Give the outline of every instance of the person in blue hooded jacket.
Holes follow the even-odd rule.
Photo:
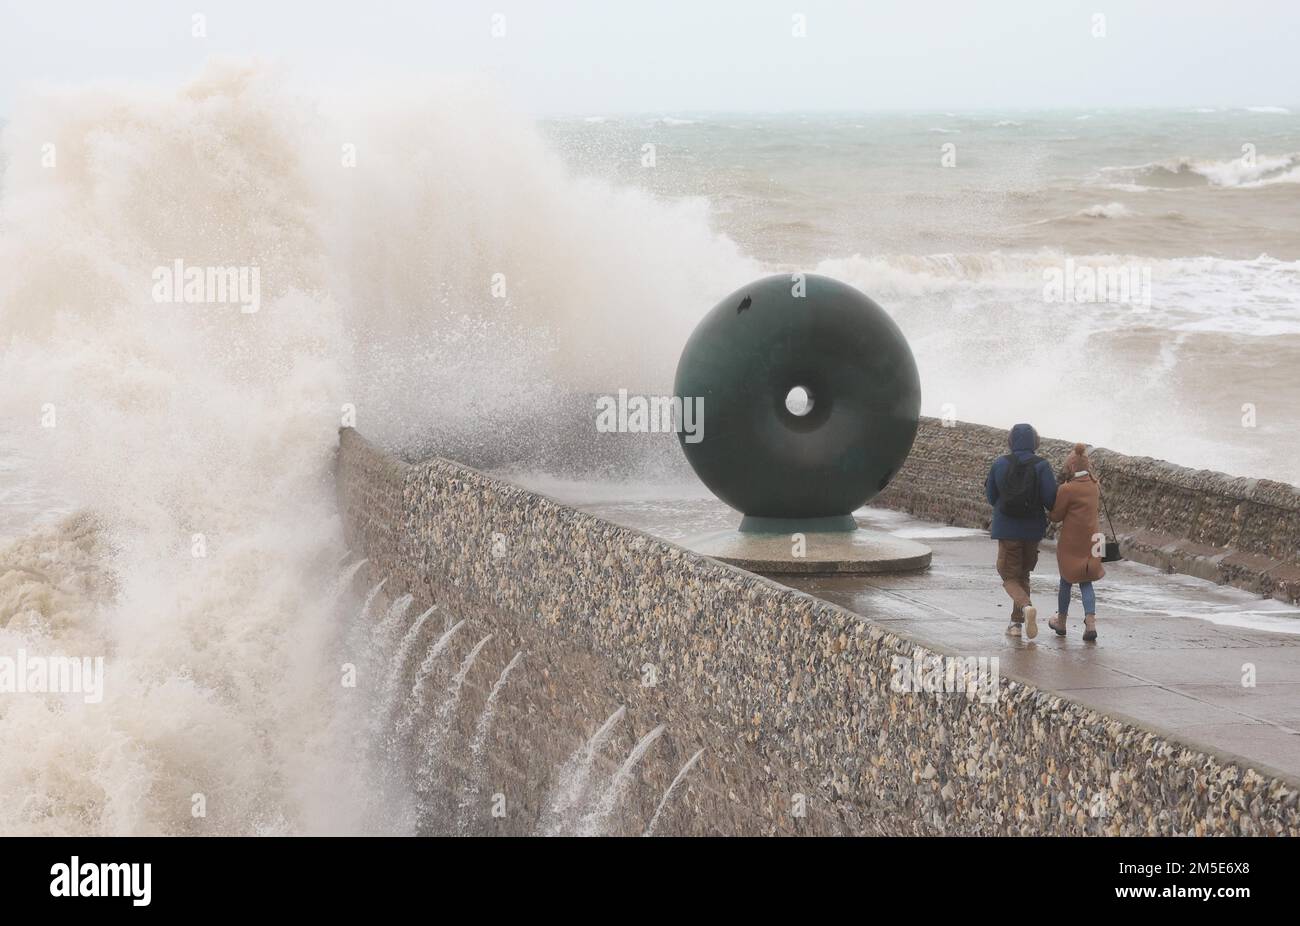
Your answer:
[[[1047,529],[1047,512],[1054,507],[1057,491],[1057,480],[1050,464],[1034,454],[1039,445],[1039,437],[1032,425],[1021,423],[1013,426],[1009,434],[1009,452],[994,461],[986,479],[985,494],[993,512],[990,534],[998,543],[997,570],[1013,606],[1007,634],[1018,637],[1023,635],[1031,639],[1037,635],[1036,608],[1032,605],[1030,577],[1038,558],[1038,549]]]

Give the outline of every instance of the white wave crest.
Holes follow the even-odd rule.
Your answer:
[[[1126,206],[1118,202],[1111,202],[1104,204],[1097,204],[1078,211],[1076,215],[1080,217],[1093,218],[1117,218],[1129,216],[1133,214]]]
[[[104,702],[90,706],[28,696],[0,706],[0,833],[136,834],[368,831],[376,829],[360,767],[337,668],[359,655],[342,651],[332,595],[343,550],[330,469],[345,406],[367,434],[393,444],[455,427],[494,447],[512,443],[554,385],[565,389],[668,388],[674,359],[700,311],[760,269],[709,227],[703,200],[665,203],[646,193],[572,177],[529,122],[489,94],[464,83],[383,86],[348,99],[304,100],[259,66],[215,64],[181,87],[90,87],[44,91],[19,103],[3,133],[4,185],[0,221],[0,420],[57,496],[94,513],[96,542],[80,527],[35,535],[0,554],[0,649],[105,656]],[[260,271],[260,312],[219,304],[164,304],[153,301],[153,270],[181,258],[189,266],[255,266]],[[29,155],[48,143],[59,153],[54,170]],[[208,817],[190,814],[195,793],[207,795]],[[38,427],[42,408],[57,412],[57,427]],[[103,579],[79,568],[93,556]]]
[[[1217,187],[1254,188],[1275,184],[1300,182],[1300,152],[1282,155],[1256,155],[1227,160],[1200,159],[1187,156],[1129,166],[1103,168],[1102,175],[1121,177],[1121,182],[1133,187],[1139,187],[1164,189],[1203,185]]]

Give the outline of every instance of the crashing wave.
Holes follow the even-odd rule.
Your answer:
[[[92,705],[37,697],[0,700],[0,834],[357,833],[378,829],[346,719],[358,715],[338,679],[342,643],[333,591],[343,547],[331,473],[339,426],[352,414],[365,433],[389,444],[456,431],[496,446],[515,441],[526,428],[548,429],[546,389],[666,388],[645,379],[671,365],[703,305],[757,274],[760,267],[710,228],[704,200],[666,202],[642,191],[574,177],[532,124],[491,93],[460,82],[383,86],[352,99],[305,100],[262,67],[221,62],[181,87],[108,85],[46,90],[19,102],[3,132],[0,246],[0,421],[32,422],[40,409],[52,424],[7,430],[60,499],[94,512],[95,524],[30,535],[0,554],[0,651],[104,656],[104,702]],[[163,304],[153,294],[153,272],[180,259],[186,266],[257,267],[261,295],[255,313],[215,300]],[[57,167],[44,166],[30,151],[57,152]],[[192,815],[195,794],[220,813]]]
[[[1104,176],[1121,178],[1120,182],[1138,187],[1165,189],[1204,186],[1231,188],[1252,188],[1281,183],[1300,183],[1300,152],[1276,156],[1259,155],[1228,160],[1210,160],[1187,157],[1182,157],[1130,166],[1103,168]]]
[[[1126,206],[1118,202],[1111,202],[1104,204],[1096,204],[1078,211],[1075,215],[1079,217],[1092,218],[1117,218],[1129,216],[1133,214]]]

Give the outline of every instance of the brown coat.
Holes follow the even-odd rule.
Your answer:
[[[1060,577],[1071,583],[1099,580],[1106,573],[1100,559],[1094,552],[1100,532],[1098,515],[1100,500],[1100,490],[1097,482],[1090,474],[1070,479],[1059,487],[1055,504],[1049,515],[1051,521],[1062,524],[1057,539],[1057,559]]]

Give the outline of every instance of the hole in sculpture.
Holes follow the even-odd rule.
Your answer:
[[[800,417],[808,415],[812,410],[814,403],[814,398],[810,390],[803,386],[795,386],[789,390],[785,398],[785,408],[793,415]]]

